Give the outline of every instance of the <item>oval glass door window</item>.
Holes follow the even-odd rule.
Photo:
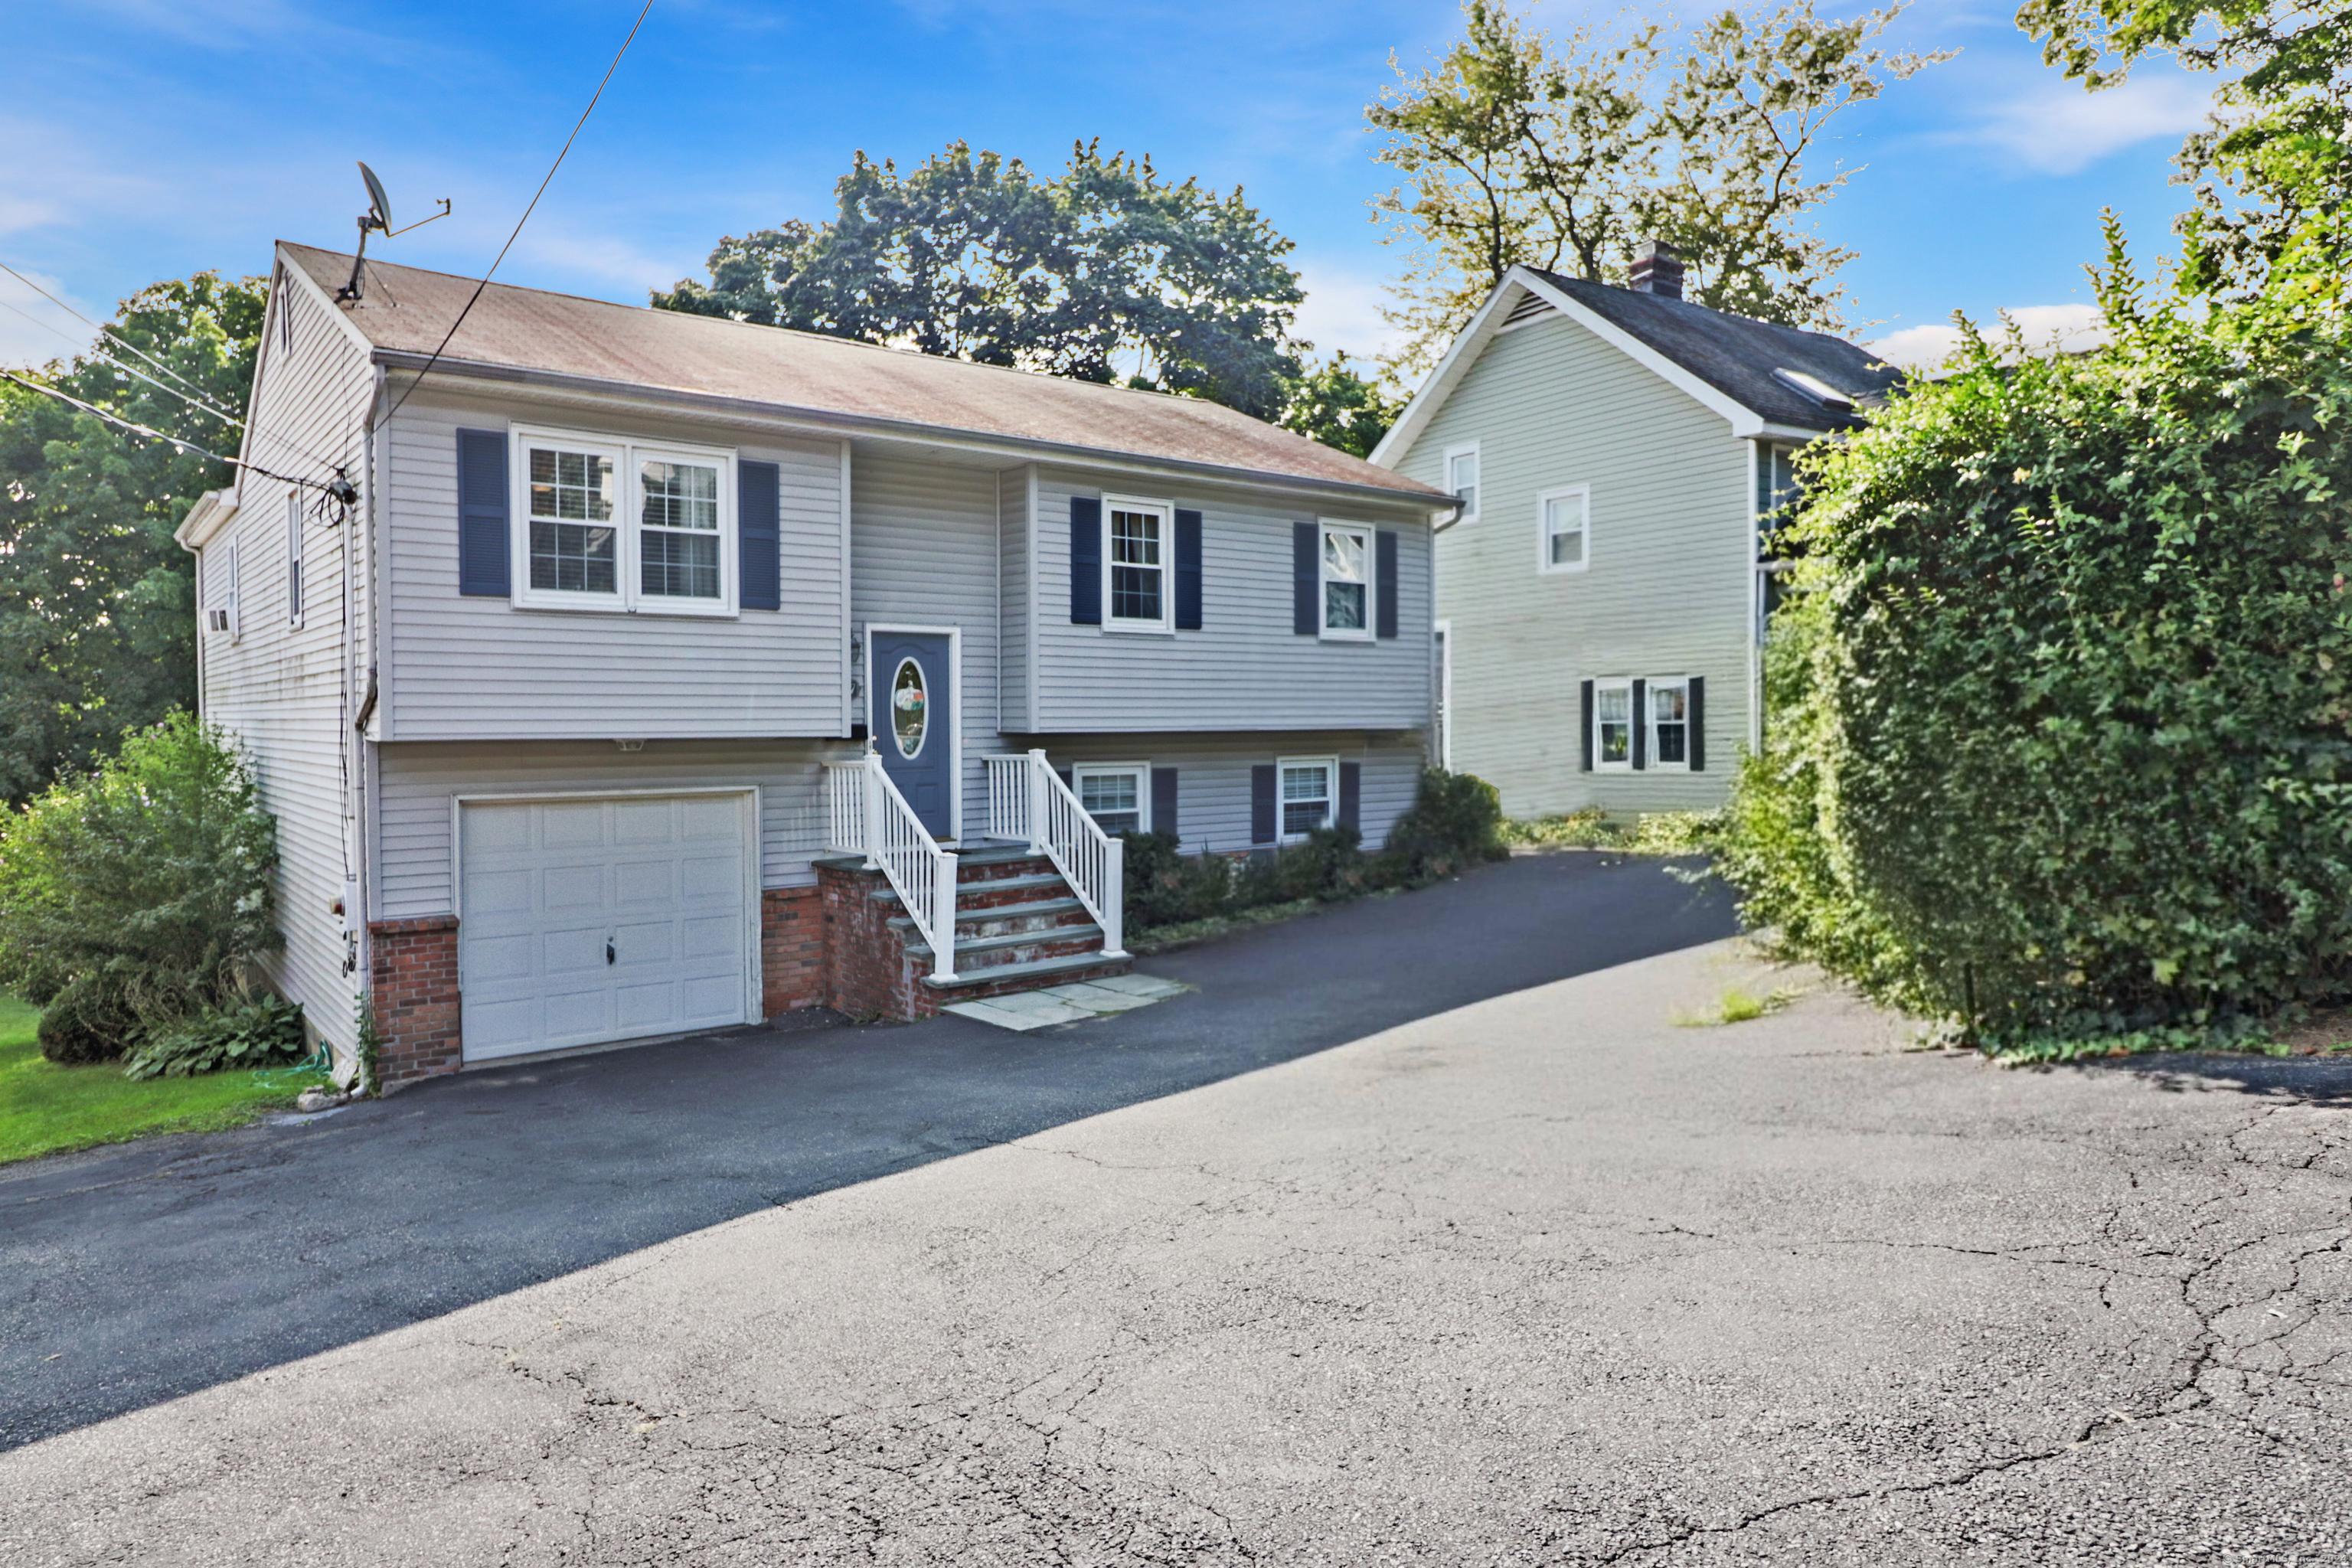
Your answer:
[[[912,658],[903,658],[892,680],[891,714],[895,742],[902,756],[912,760],[922,749],[927,726],[928,711],[927,693],[920,667]]]

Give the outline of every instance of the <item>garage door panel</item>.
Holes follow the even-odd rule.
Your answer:
[[[742,795],[466,805],[461,816],[464,859],[460,936],[466,1056],[480,1059],[740,1022],[748,1018],[751,952],[745,935],[756,863]]]

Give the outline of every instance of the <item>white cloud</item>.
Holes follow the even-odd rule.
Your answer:
[[[15,278],[0,272],[0,367],[36,367],[86,347],[93,335],[90,329]],[[41,273],[26,271],[26,278],[91,317],[100,314],[67,291],[60,280]]]
[[[1319,356],[1340,351],[1366,363],[1394,347],[1396,334],[1379,312],[1390,299],[1383,283],[1357,272],[1316,262],[1302,262],[1299,267],[1306,298],[1297,313],[1296,334],[1313,342]]]
[[[2117,87],[2094,94],[2071,82],[2051,82],[1992,108],[1975,129],[1957,138],[2002,148],[2032,171],[2059,176],[2074,174],[2113,153],[2151,138],[2180,135],[2203,124],[2210,108],[2210,89],[2185,76],[2138,75]]]
[[[2101,345],[2109,338],[2096,308],[2085,303],[2010,307],[1999,314],[2018,326],[2030,351],[2055,353],[2077,352]],[[1865,345],[1888,363],[1909,369],[1933,369],[1958,347],[1961,340],[1958,328],[1947,322],[1906,328]],[[1988,338],[1998,339],[2005,334],[2005,328],[1998,321],[1978,323]]]

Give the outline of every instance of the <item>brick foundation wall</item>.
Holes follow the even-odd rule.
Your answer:
[[[817,868],[823,912],[825,1004],[855,1017],[911,1021],[937,1015],[938,1002],[906,957],[904,938],[887,921],[902,911],[897,902],[877,900],[870,895],[887,885],[883,873],[821,864]]]
[[[761,967],[763,1015],[770,1018],[801,1008],[826,1005],[828,995],[825,954],[825,927],[822,889],[816,887],[764,889],[761,900]]]
[[[371,922],[372,997],[375,1026],[383,1041],[378,1067],[383,1086],[387,1089],[429,1076],[457,1072],[461,1068],[457,924],[455,915]]]

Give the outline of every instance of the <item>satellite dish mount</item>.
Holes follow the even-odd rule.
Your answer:
[[[352,277],[337,296],[337,303],[355,303],[362,298],[365,249],[370,231],[382,232],[388,239],[447,216],[452,208],[448,198],[439,199],[440,211],[419,222],[396,230],[391,226],[389,198],[380,179],[363,161],[357,163],[370,198],[370,210],[357,218],[359,236]]]

